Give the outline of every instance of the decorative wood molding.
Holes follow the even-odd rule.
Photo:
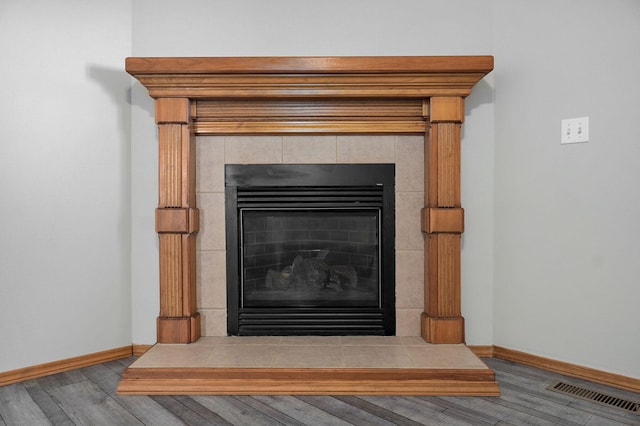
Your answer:
[[[338,121],[328,120],[315,120],[311,121],[203,121],[194,122],[194,132],[198,135],[218,134],[222,135],[235,134],[243,135],[276,134],[333,134],[337,133],[344,134],[403,134],[408,133],[413,134],[426,132],[427,127],[422,120],[405,121],[395,120],[384,121],[380,120],[373,121],[361,120]]]
[[[493,346],[493,357],[526,365],[561,374],[607,385],[636,392],[640,392],[640,379],[633,378],[613,373],[598,370],[569,363],[555,360],[519,351],[498,346]]]
[[[130,368],[124,371],[117,392],[122,395],[214,394],[219,395],[404,395],[499,396],[500,391],[493,372],[488,369],[471,370],[433,369],[386,369],[382,368],[366,369],[279,368],[275,369],[259,368],[218,368],[214,369],[198,368],[164,368],[160,369],[148,368]]]
[[[316,98],[336,97],[349,98],[425,98],[433,96],[467,96],[475,84],[493,68],[493,56],[442,56],[438,57],[292,57],[234,58],[126,58],[126,70],[137,78],[148,90],[152,98],[173,97],[187,97],[191,99],[234,98],[295,98],[299,97]]]
[[[426,233],[462,233],[464,230],[464,210],[461,208],[446,208],[428,207],[421,210],[421,223],[422,231]]]
[[[204,57],[164,57],[126,58],[126,70],[133,75],[202,74],[274,74],[295,72],[299,74],[352,73],[444,73],[448,74],[485,73],[493,68],[493,56],[390,56],[386,57],[374,56],[361,56],[359,57]]]
[[[460,235],[463,230],[463,219],[460,198],[460,126],[464,119],[464,99],[476,83],[493,68],[493,56],[442,56],[437,57],[282,57],[242,58],[126,58],[126,70],[140,81],[156,101],[156,119],[159,129],[159,198],[157,226],[160,233],[160,316],[158,320],[158,341],[168,343],[186,343],[196,341],[200,334],[195,292],[195,241],[197,228],[180,212],[167,213],[166,209],[195,210],[195,166],[193,140],[194,134],[385,133],[416,133],[425,135],[425,177],[424,206],[429,215],[421,230],[428,236],[425,251],[425,303],[422,318],[422,336],[430,343],[464,343],[464,321],[460,312]]]
[[[462,97],[430,97],[430,119],[431,123],[442,122],[448,122],[463,123],[465,114],[464,101]]]
[[[156,211],[156,233],[172,233],[189,234],[197,232],[199,229],[199,210],[192,208],[158,208]]]
[[[28,380],[72,370],[128,357],[133,355],[133,347],[129,345],[123,347],[94,353],[51,362],[0,373],[0,386],[3,386]]]

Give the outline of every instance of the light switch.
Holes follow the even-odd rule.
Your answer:
[[[561,120],[561,143],[564,144],[586,142],[589,140],[589,117],[582,117],[578,118],[566,119]]]

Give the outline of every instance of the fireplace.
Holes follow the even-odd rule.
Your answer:
[[[493,69],[492,56],[442,56],[438,57],[317,57],[211,58],[127,58],[126,69],[144,85],[155,100],[155,120],[158,125],[159,159],[159,200],[156,212],[156,230],[159,235],[160,281],[160,311],[157,320],[157,338],[160,343],[194,343],[201,335],[201,318],[197,306],[196,281],[196,241],[200,223],[195,191],[195,135],[352,134],[415,134],[424,136],[424,203],[419,209],[421,224],[414,231],[424,237],[424,300],[422,314],[416,316],[423,338],[430,343],[464,343],[464,319],[461,313],[460,239],[465,226],[460,197],[460,143],[461,127],[465,117],[464,98],[469,95],[473,86]]]
[[[226,165],[225,170],[227,262],[227,330],[229,335],[395,335],[395,274],[394,241],[395,235],[394,164],[275,164],[271,165]]]
[[[426,342],[436,344],[464,343],[464,319],[461,313],[460,241],[464,226],[464,214],[460,200],[460,136],[465,114],[464,100],[475,84],[494,68],[492,56],[464,56],[456,57],[305,57],[221,58],[127,58],[126,69],[144,85],[155,100],[155,119],[158,126],[159,160],[159,200],[156,215],[156,230],[159,234],[160,310],[157,320],[158,343],[194,343],[201,337],[201,317],[197,304],[197,238],[200,227],[200,212],[196,206],[196,136],[281,135],[335,135],[339,138],[360,135],[417,135],[423,142],[419,157],[424,166],[424,181],[419,190],[419,202],[410,206],[419,223],[401,224],[424,245],[418,253],[424,260],[424,277],[419,279],[424,297],[411,317]],[[256,368],[254,364],[249,368],[128,368],[118,389],[127,393],[330,394],[494,395],[498,392],[494,373],[487,368],[437,369],[393,367],[389,368],[296,368]],[[297,255],[272,267],[270,287],[286,285],[282,275],[296,262]],[[311,253],[327,250],[316,243],[299,254],[302,260],[322,257]],[[293,213],[291,217],[273,218],[299,224],[310,219]],[[344,286],[353,285],[353,275],[343,270]],[[323,287],[339,285],[329,278],[319,281]],[[326,262],[328,270],[349,262]],[[195,346],[169,346],[173,357],[176,350]],[[362,336],[333,337],[323,339],[358,339]],[[407,280],[398,279],[397,288],[405,288]],[[376,152],[368,145],[360,153]],[[373,221],[372,216],[362,215],[365,223]],[[222,220],[224,215],[218,211],[214,220]],[[375,335],[373,339],[399,339]],[[319,209],[311,209],[313,214],[324,214]],[[227,164],[247,164],[242,161],[231,161]],[[252,147],[244,146],[243,151],[253,151]],[[438,347],[447,353],[447,345]]]

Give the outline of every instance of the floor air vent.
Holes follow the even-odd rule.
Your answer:
[[[550,390],[578,397],[583,399],[592,401],[635,414],[640,414],[640,403],[635,402],[610,395],[596,391],[562,382],[557,382],[547,387],[548,390]]]

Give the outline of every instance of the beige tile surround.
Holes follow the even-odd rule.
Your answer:
[[[396,306],[397,336],[420,336],[420,315],[423,310],[424,290],[423,278],[424,268],[423,238],[420,229],[420,210],[423,205],[423,179],[424,173],[423,146],[424,136],[365,136],[200,136],[196,138],[197,178],[197,202],[201,217],[201,227],[198,239],[198,306],[202,319],[202,336],[226,336],[226,267],[224,211],[224,164],[351,163],[396,163]]]

